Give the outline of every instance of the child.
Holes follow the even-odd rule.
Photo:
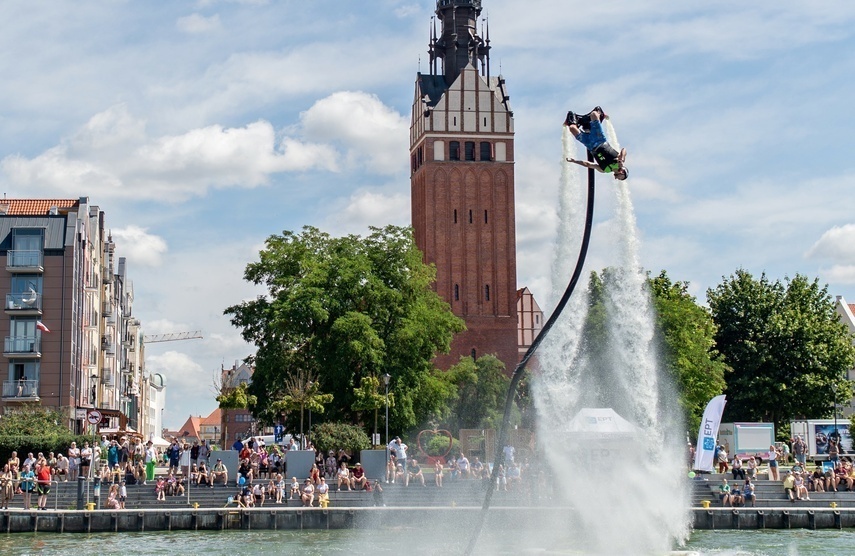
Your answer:
[[[126,481],[122,480],[120,485],[119,492],[119,501],[120,509],[125,509],[125,505],[127,494]]]
[[[295,497],[299,500],[301,496],[301,489],[296,477],[292,477],[290,488],[289,501]]]
[[[166,501],[165,495],[165,491],[166,485],[164,480],[161,476],[160,478],[158,478],[155,486],[155,490],[157,497],[157,501]]]

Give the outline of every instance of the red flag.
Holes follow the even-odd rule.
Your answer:
[[[36,328],[46,333],[50,333],[50,331],[48,327],[42,322],[41,321],[37,321],[36,326]]]

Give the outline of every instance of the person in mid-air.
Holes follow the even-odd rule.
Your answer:
[[[565,159],[569,162],[604,173],[613,173],[615,178],[619,180],[625,180],[628,175],[627,169],[624,165],[626,157],[626,149],[621,149],[620,153],[608,143],[603,130],[601,120],[609,117],[597,106],[588,116],[581,116],[569,111],[565,124],[577,140],[584,145],[591,154],[596,162],[592,162],[570,158]]]

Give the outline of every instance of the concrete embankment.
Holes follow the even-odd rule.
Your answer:
[[[0,530],[8,533],[25,532],[118,532],[188,530],[283,530],[397,527],[439,518],[463,521],[481,509],[476,507],[436,507],[290,508],[277,507],[242,509],[225,508],[213,509],[173,508],[167,509],[99,510],[88,511],[68,510],[33,511],[13,510],[0,512]],[[777,508],[724,508],[692,509],[694,528],[710,530],[745,529],[838,529],[855,527],[855,509],[781,507]],[[499,507],[490,509],[490,521],[535,527],[544,520],[551,520],[563,512],[567,513],[566,519],[572,519],[573,510],[560,508]]]

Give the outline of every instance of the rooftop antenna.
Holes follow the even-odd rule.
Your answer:
[[[486,73],[488,84],[490,79],[490,49],[489,26],[489,22],[488,13],[484,16],[484,21],[486,25],[485,44],[486,42]]]

